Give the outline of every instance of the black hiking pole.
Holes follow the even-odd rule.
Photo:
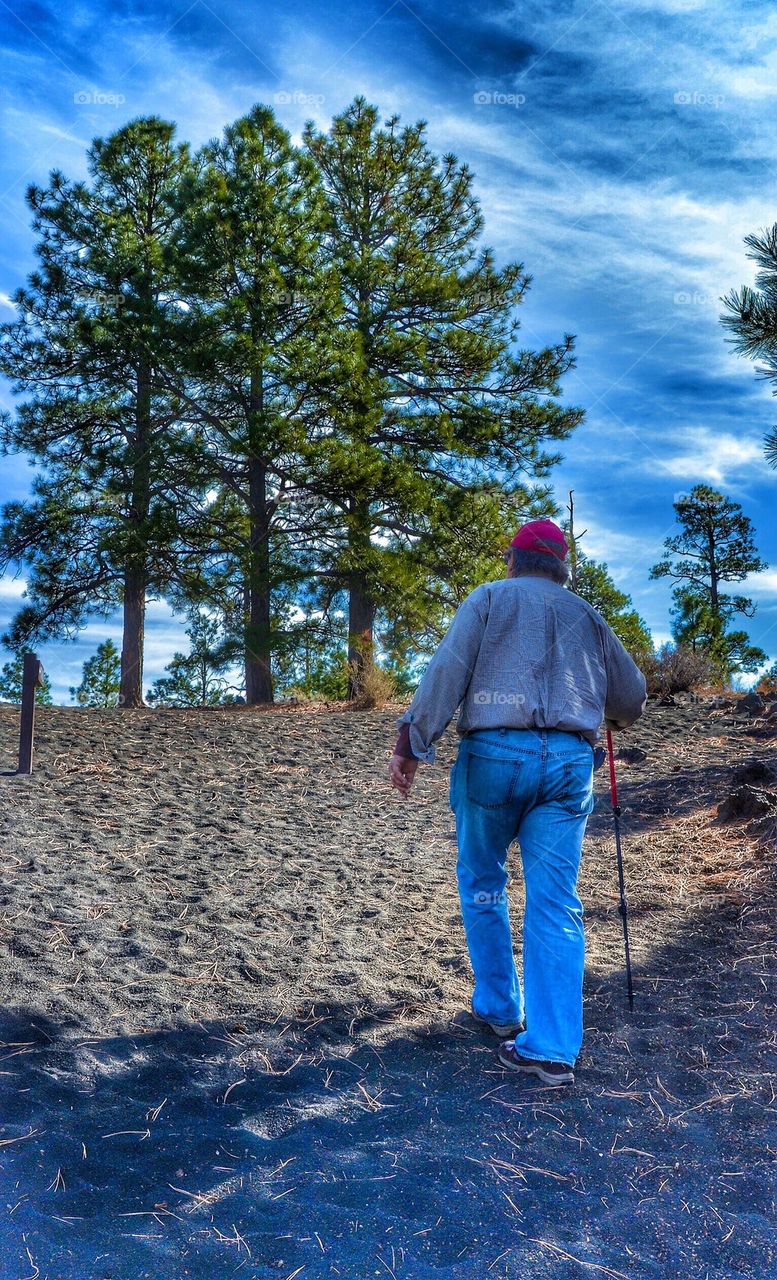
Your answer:
[[[629,1010],[633,1010],[633,991],[628,926],[628,909],[626,897],[620,836],[620,807],[618,803],[614,761],[614,756],[611,731],[608,729],[606,734],[609,768],[611,797],[614,825],[620,900],[619,905],[619,912],[622,918],[623,926]]]

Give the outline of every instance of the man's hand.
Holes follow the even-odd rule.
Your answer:
[[[410,791],[420,760],[413,758],[406,758],[395,753],[391,756],[388,766],[391,784],[406,798]]]

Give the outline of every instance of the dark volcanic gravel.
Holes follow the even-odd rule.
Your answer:
[[[716,812],[746,765],[765,788],[777,754],[770,706],[752,716],[718,700],[650,704],[640,724],[617,739],[636,992],[634,1014],[627,1011],[606,769],[599,773],[580,882],[587,920],[586,1036],[573,1089],[554,1090],[507,1075],[496,1062],[496,1040],[469,1017],[470,976],[456,893],[454,824],[446,799],[457,736],[452,726],[406,802],[387,787],[385,768],[398,711],[216,709],[87,712],[62,707],[38,710],[35,774],[14,775],[19,710],[0,706],[2,810],[0,917],[3,1009],[0,1015],[0,1280],[218,1280],[222,1277],[568,1280],[599,1277],[773,1280],[774,1052],[774,822],[718,821]],[[510,895],[520,944],[521,866],[515,858]]]

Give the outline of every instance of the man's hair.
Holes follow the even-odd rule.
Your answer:
[[[565,586],[570,576],[569,564],[553,554],[523,549],[513,547],[512,552],[511,565],[512,575],[533,574],[547,577]]]

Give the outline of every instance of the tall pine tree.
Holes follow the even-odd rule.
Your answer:
[[[533,496],[548,499],[535,485],[558,457],[542,452],[545,441],[564,439],[582,418],[582,411],[559,405],[559,379],[573,364],[573,337],[537,352],[512,349],[519,326],[514,312],[531,282],[520,263],[496,269],[492,250],[478,245],[482,221],[469,170],[450,154],[438,159],[428,146],[424,122],[402,128],[395,116],[380,127],[378,110],[359,96],[324,135],[308,123],[302,136],[322,176],[329,212],[327,250],[339,277],[343,324],[351,343],[353,370],[322,422],[313,449],[317,491],[327,500],[332,520],[318,570],[330,589],[347,590],[351,693],[358,693],[364,665],[372,659],[376,613],[380,607],[395,626],[405,616],[410,631],[419,629],[439,598],[441,582],[455,581],[459,595],[496,570],[499,543],[518,510],[526,511]]]
[[[318,397],[326,387],[331,398],[347,374],[338,358],[335,322],[340,304],[331,268],[324,263],[322,248],[326,208],[312,159],[299,151],[269,108],[259,105],[204,147],[197,157],[197,173],[182,187],[182,234],[179,246],[179,330],[186,357],[182,365],[166,370],[170,388],[180,398],[197,435],[192,466],[212,488],[208,514],[212,522],[216,555],[207,568],[207,595],[222,581],[222,592],[243,598],[246,694],[249,705],[273,700],[272,654],[283,641],[280,605],[291,584],[300,579],[313,534],[316,506],[301,460],[316,431]]]
[[[153,117],[132,121],[105,140],[97,138],[87,155],[91,183],[71,182],[54,170],[48,188],[28,188],[40,265],[14,297],[18,318],[1,329],[0,368],[27,397],[14,418],[3,416],[0,434],[3,449],[28,453],[38,466],[33,501],[6,504],[0,534],[0,569],[16,566],[28,570],[27,601],[10,627],[10,645],[75,633],[93,612],[106,616],[123,605],[123,632],[119,702],[124,708],[142,705],[143,644],[146,596],[162,593],[170,582],[187,578],[185,550],[197,525],[197,503],[191,504],[190,479],[178,460],[186,432],[178,424],[179,406],[158,379],[159,366],[176,364],[169,292],[175,282],[178,186],[191,167],[187,145],[174,143],[175,125]]]

